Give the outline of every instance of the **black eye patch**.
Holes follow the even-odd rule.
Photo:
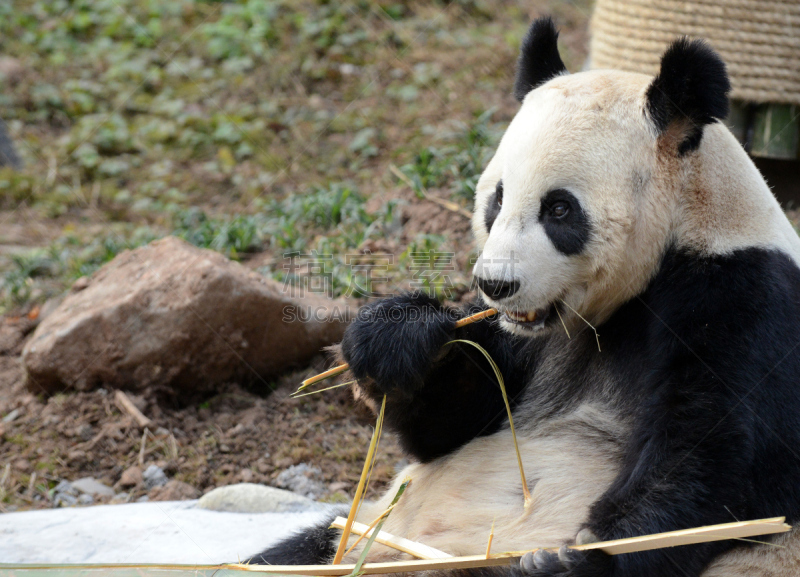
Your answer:
[[[567,190],[557,189],[547,193],[541,201],[539,220],[544,227],[546,233],[557,250],[568,256],[579,254],[583,249],[589,239],[591,231],[591,225],[577,198]]]
[[[503,184],[502,179],[496,184],[495,194],[490,198],[485,214],[485,224],[488,232],[489,232],[501,209],[503,194]]]

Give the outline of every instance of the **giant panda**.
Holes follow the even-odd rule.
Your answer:
[[[533,22],[520,48],[514,92],[521,105],[477,185],[473,229],[481,254],[473,272],[482,298],[465,309],[446,308],[424,294],[404,294],[366,305],[346,331],[340,350],[357,380],[355,395],[375,409],[386,394],[386,421],[413,460],[379,502],[363,506],[358,519],[367,524],[385,509],[405,476],[413,480],[383,529],[455,555],[482,554],[494,523],[494,552],[561,546],[559,553],[540,551],[506,567],[461,572],[485,575],[619,577],[800,575],[800,539],[793,533],[764,539],[768,544],[726,541],[612,556],[600,552],[578,553],[564,546],[779,515],[793,523],[800,513],[800,240],[753,163],[721,121],[727,114],[729,83],[723,62],[706,43],[679,38],[664,52],[657,77],[607,70],[567,73],[557,50],[557,30],[548,18]],[[253,563],[330,563],[340,534],[324,522],[257,555]],[[480,352],[453,339],[471,339],[486,349],[501,369],[510,398],[532,505],[525,508],[509,425],[494,375]],[[455,319],[492,306],[501,314],[456,330]],[[369,560],[401,559],[401,553],[374,545]]]

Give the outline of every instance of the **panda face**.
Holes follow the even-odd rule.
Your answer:
[[[650,195],[657,166],[654,130],[643,112],[649,77],[607,70],[557,77],[528,93],[479,182],[477,189],[473,229],[482,252],[473,272],[487,302],[505,313],[501,322],[508,331],[531,337],[570,318],[573,311],[594,319],[609,315],[621,300],[608,293],[626,275],[637,288],[644,282],[649,262],[653,265],[664,242],[651,237],[665,234],[664,207]],[[637,230],[636,222],[649,222],[647,231]],[[644,235],[650,237],[646,243],[631,246]],[[661,217],[643,217],[643,213],[660,213]],[[630,297],[623,288],[620,297]]]

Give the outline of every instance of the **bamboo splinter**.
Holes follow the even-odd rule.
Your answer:
[[[334,367],[319,374],[303,381],[302,382],[298,392],[318,382],[338,375],[348,370],[349,366],[346,362],[344,364]],[[455,328],[459,328],[497,314],[497,310],[493,308],[488,309],[458,320],[455,324]]]

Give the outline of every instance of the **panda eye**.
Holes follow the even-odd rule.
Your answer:
[[[564,201],[559,201],[550,206],[550,212],[553,217],[558,218],[563,218],[569,213],[570,207],[569,203]]]
[[[503,198],[503,183],[501,179],[497,184],[496,187],[496,201],[498,205],[498,206],[502,206]]]

